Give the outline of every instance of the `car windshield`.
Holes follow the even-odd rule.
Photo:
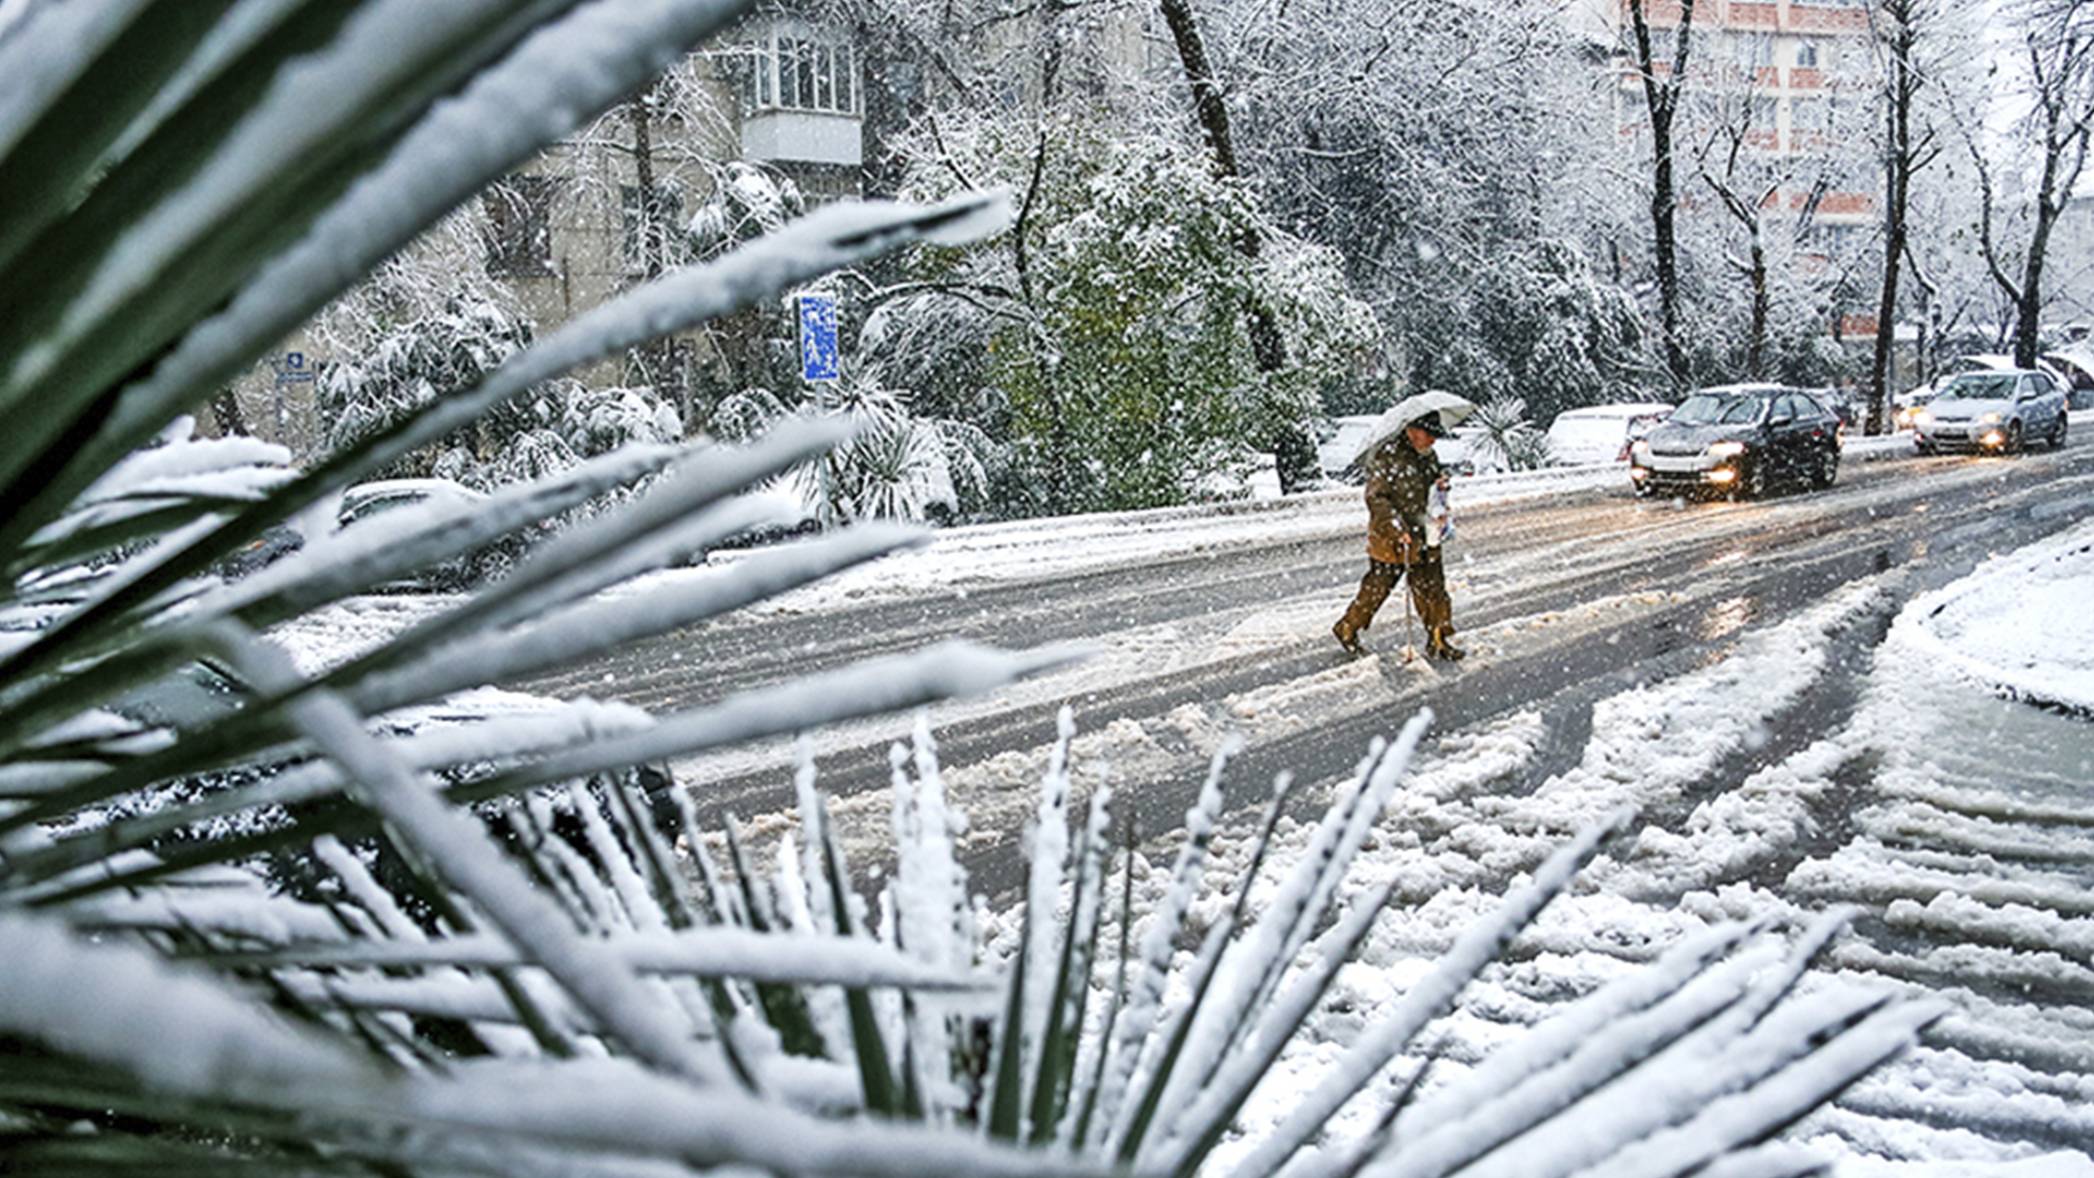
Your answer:
[[[1688,425],[1747,424],[1759,420],[1766,399],[1757,395],[1739,394],[1698,393],[1685,401],[1671,416],[1671,421]]]
[[[1938,396],[1939,401],[1961,400],[1966,401],[1998,401],[2011,399],[2017,377],[2010,374],[1971,374],[1958,377],[1947,385]]]

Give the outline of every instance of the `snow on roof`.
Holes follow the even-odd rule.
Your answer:
[[[1627,418],[1658,412],[1665,412],[1675,408],[1672,404],[1661,402],[1619,402],[1568,410],[1558,415],[1556,420],[1610,418],[1618,417]]]

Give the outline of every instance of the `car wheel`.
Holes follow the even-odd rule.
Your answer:
[[[1769,474],[1764,456],[1760,456],[1753,461],[1745,475],[1740,481],[1740,497],[1757,500],[1766,498],[1769,494],[1770,486]]]
[[[1812,481],[1817,488],[1821,490],[1830,488],[1836,483],[1839,459],[1837,451],[1822,451],[1819,456],[1816,470]]]
[[[2007,453],[2019,455],[2025,452],[2021,421],[2009,422],[2006,441],[2004,449]]]
[[[2063,448],[2067,442],[2068,420],[2064,413],[2060,412],[2050,433],[2048,440],[2050,447],[2054,450]]]

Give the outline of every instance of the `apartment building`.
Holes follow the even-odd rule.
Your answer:
[[[1795,229],[1797,266],[1822,267],[1862,246],[1877,229],[1882,171],[1868,151],[1875,108],[1876,57],[1866,0],[1701,0],[1694,7],[1686,115],[1677,149],[1690,152],[1729,125],[1738,133],[1747,163],[1778,186],[1764,207]],[[1640,84],[1629,59],[1629,0],[1589,0],[1575,15],[1595,41],[1608,47],[1617,75],[1617,121],[1625,146],[1649,131]],[[1644,7],[1661,70],[1669,61],[1683,10],[1679,0],[1648,0]],[[1878,328],[1873,315],[1859,312],[1843,316],[1839,334],[1848,339],[1871,339]],[[1681,209],[1687,217],[1727,215],[1685,184]]]
[[[472,210],[484,227],[477,244],[435,260],[437,265],[472,268],[502,284],[543,335],[707,247],[705,228],[730,239],[753,235],[779,216],[863,192],[866,95],[859,49],[849,31],[823,26],[778,5],[744,22],[731,37],[687,58],[644,94],[606,113],[489,187]],[[327,344],[300,331],[234,385],[241,426],[257,435],[311,454],[322,438],[313,389],[334,361]],[[576,375],[595,386],[646,383],[689,413],[691,393],[722,360],[719,337],[700,331],[660,341],[643,355],[647,371],[633,371],[624,358],[602,361]],[[694,216],[710,206],[727,211],[694,228]]]

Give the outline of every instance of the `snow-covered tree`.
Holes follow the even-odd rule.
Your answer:
[[[1507,396],[1517,396],[1544,423],[1566,409],[1619,400],[1636,400],[1652,377],[1639,311],[1627,293],[1593,273],[1581,247],[1568,241],[1545,241],[1503,259],[1495,272],[1477,277],[1480,285],[1469,293],[1463,311],[1472,326],[1443,350],[1427,351],[1416,358],[1419,387],[1443,388],[1481,404]]]
[[[1045,114],[1034,120],[1003,117],[951,118],[911,143],[910,195],[935,196],[972,184],[1004,184],[1023,194],[1013,239],[960,254],[923,254],[907,293],[917,295],[906,314],[946,317],[987,335],[987,380],[1007,398],[1014,459],[1005,509],[1023,511],[1093,510],[1181,503],[1207,478],[1274,433],[1274,424],[1313,416],[1319,386],[1356,363],[1375,337],[1372,313],[1349,293],[1336,253],[1294,239],[1271,223],[1245,185],[1217,177],[1202,151],[1170,136],[1108,136],[1095,116]],[[1258,366],[1241,308],[1251,300],[1271,308],[1288,345],[1288,367],[1270,374]],[[1255,261],[1239,251],[1239,239],[1254,232],[1268,244]]]
[[[474,205],[449,217],[327,307],[307,328],[314,341],[333,358],[315,381],[323,448],[336,453],[393,427],[444,395],[469,388],[530,343],[535,329],[510,288],[486,274],[481,259],[487,225]],[[458,430],[389,464],[380,473],[389,477],[423,477],[435,474],[477,482],[483,455],[493,456],[511,443],[535,457],[526,467],[544,472],[573,464],[571,448],[552,430],[564,409],[558,388],[550,388],[504,410],[499,418]]]
[[[2018,365],[2033,366],[2040,351],[2043,313],[2047,304],[2046,269],[2052,240],[2067,205],[2078,191],[2094,144],[2094,5],[2082,0],[2013,0],[2001,6],[2008,38],[1995,96],[2012,115],[2012,133],[1990,142],[1982,130],[1990,120],[1964,125],[1964,137],[1979,178],[1979,240],[1990,276],[2014,311],[2013,351]]]

